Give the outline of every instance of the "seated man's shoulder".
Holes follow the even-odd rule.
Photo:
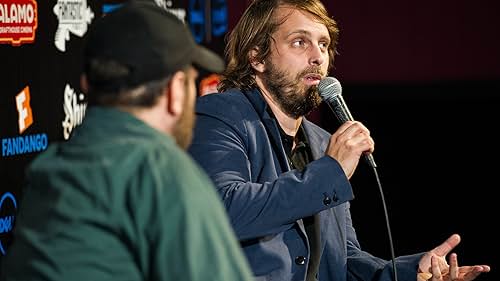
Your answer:
[[[249,106],[250,104],[248,100],[240,90],[232,89],[225,92],[213,94],[202,96],[197,99],[196,108],[197,112],[214,111],[224,112],[231,113],[236,113],[240,112]]]

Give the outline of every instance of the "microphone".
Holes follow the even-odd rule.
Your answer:
[[[344,123],[347,121],[354,121],[354,120],[342,96],[342,88],[340,82],[336,78],[332,77],[326,77],[321,79],[318,85],[318,90],[321,97],[330,108],[339,121],[339,122]],[[365,158],[369,164],[373,168],[377,167],[372,154],[364,154]]]

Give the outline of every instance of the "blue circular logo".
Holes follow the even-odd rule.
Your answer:
[[[11,232],[13,227],[14,221],[14,215],[6,215],[8,216],[4,216],[0,217],[0,234],[9,233]],[[7,192],[1,197],[0,202],[0,209],[1,211],[4,204],[5,203],[10,201],[14,207],[14,213],[17,208],[17,205],[16,200],[13,194],[9,192]],[[0,241],[0,252],[3,256],[6,253],[1,240]]]

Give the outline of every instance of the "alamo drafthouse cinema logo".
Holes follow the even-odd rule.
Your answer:
[[[0,0],[0,43],[9,44],[13,46],[18,46],[25,43],[33,43],[35,40],[35,35],[38,24],[38,19],[37,2],[34,0]]]

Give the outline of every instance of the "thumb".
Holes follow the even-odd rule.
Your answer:
[[[461,239],[459,235],[457,234],[453,234],[443,243],[432,250],[433,253],[439,256],[445,256],[455,247],[459,244]]]

